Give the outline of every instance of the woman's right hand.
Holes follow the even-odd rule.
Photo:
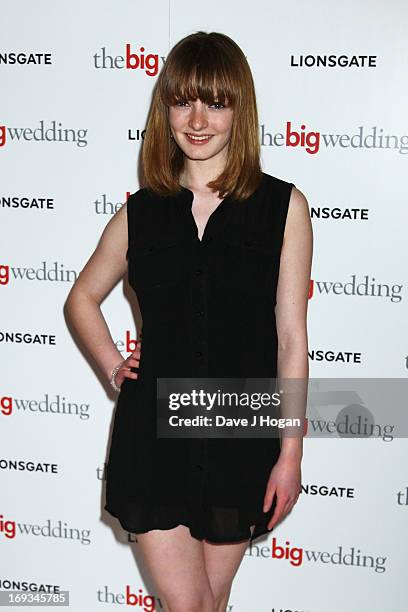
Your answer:
[[[114,379],[117,386],[120,388],[125,378],[136,379],[138,378],[138,374],[131,371],[130,367],[139,367],[141,352],[141,340],[136,342],[136,350],[132,352],[129,356],[123,363],[116,374]]]

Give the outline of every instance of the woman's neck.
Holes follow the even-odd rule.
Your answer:
[[[213,164],[209,165],[204,162],[193,160],[187,160],[184,170],[181,172],[179,181],[181,185],[192,190],[203,193],[213,192],[207,185],[210,182],[216,179],[223,170],[225,163],[215,165]]]

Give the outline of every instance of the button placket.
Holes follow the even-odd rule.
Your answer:
[[[191,320],[193,361],[194,365],[194,374],[198,376],[205,376],[208,362],[207,346],[206,287],[206,272],[205,249],[203,243],[195,244],[193,250],[193,254],[191,266],[192,299]]]

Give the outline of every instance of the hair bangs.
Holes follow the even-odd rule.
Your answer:
[[[239,88],[235,85],[236,74],[229,70],[220,57],[210,52],[198,58],[186,53],[174,58],[172,69],[167,72],[166,78],[162,80],[160,93],[163,103],[167,106],[173,105],[178,102],[199,99],[206,104],[217,103],[234,107],[236,103],[236,93]]]

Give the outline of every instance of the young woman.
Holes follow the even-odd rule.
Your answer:
[[[295,185],[261,171],[258,116],[252,75],[244,54],[234,41],[222,34],[197,32],[181,40],[170,52],[155,87],[142,152],[144,186],[134,193],[106,226],[98,246],[81,273],[67,300],[67,309],[77,331],[107,378],[119,392],[107,469],[106,510],[119,519],[123,528],[138,535],[137,540],[165,608],[174,612],[220,612],[226,608],[233,580],[249,541],[269,531],[291,511],[301,490],[302,437],[262,438],[165,438],[156,436],[156,377],[209,377],[308,378],[307,306],[313,242],[307,199]],[[125,358],[115,348],[99,304],[126,272],[138,298],[143,322],[143,347]]]

